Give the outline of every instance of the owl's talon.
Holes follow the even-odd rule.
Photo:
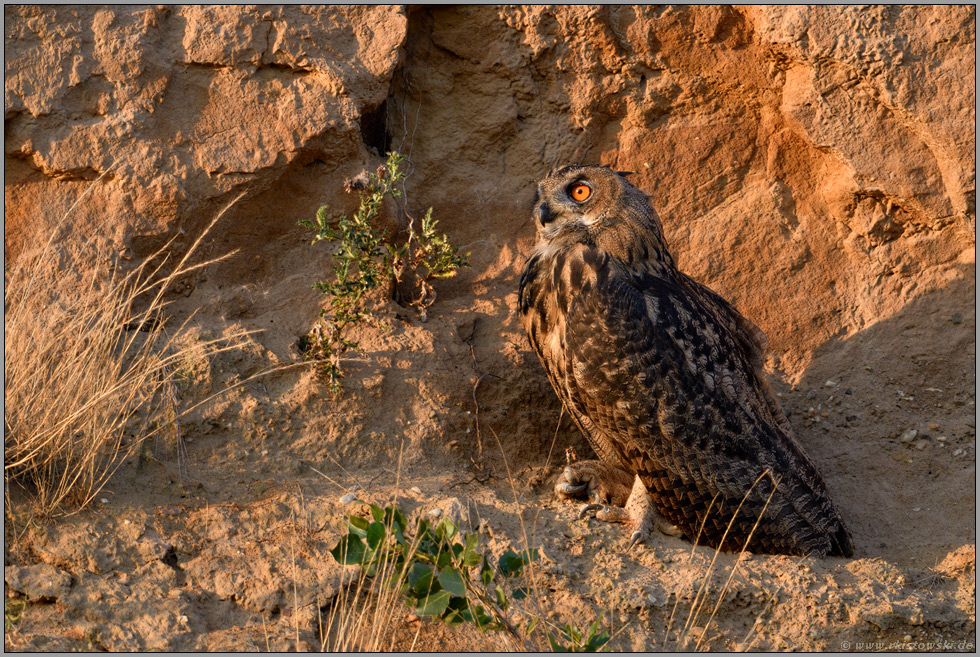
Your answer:
[[[645,537],[646,537],[646,533],[641,531],[634,531],[631,537],[631,539],[626,549],[626,552],[629,552],[637,543],[642,542]]]
[[[579,519],[585,519],[591,511],[600,511],[606,507],[600,504],[593,504],[586,504],[581,507],[579,511]]]
[[[557,495],[563,498],[577,498],[587,494],[588,484],[584,483],[576,485],[566,481],[559,481],[555,486],[555,491]]]

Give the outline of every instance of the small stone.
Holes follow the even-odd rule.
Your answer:
[[[411,493],[412,492],[421,495],[422,493],[421,489],[416,486],[414,486],[410,488]]]
[[[921,509],[918,507],[916,507],[911,510],[914,512],[919,512]]]
[[[932,423],[928,425],[929,429],[933,430],[937,430],[941,427],[939,425],[935,423]]]
[[[434,508],[425,514],[429,517],[434,520],[436,520],[442,517],[444,513],[441,508]]]
[[[945,436],[938,436],[937,435],[936,440],[940,442],[945,442],[947,441],[947,437]]]
[[[911,642],[912,638],[911,635],[904,635],[903,640],[906,642]]]
[[[834,380],[827,380],[823,386],[829,388],[833,388],[837,387],[838,383],[833,381]]]
[[[130,520],[126,519],[123,521],[125,525],[129,525],[133,523]]]
[[[186,623],[188,622],[188,617],[185,615],[180,615],[178,618],[179,622]]]
[[[924,450],[928,443],[926,440],[919,440],[914,443],[914,447],[918,450]]]
[[[351,492],[344,495],[339,499],[342,504],[349,504],[358,499],[356,493]]]
[[[814,391],[808,391],[806,397],[807,399],[811,399],[815,398],[816,394]]]
[[[953,312],[951,316],[950,321],[954,324],[958,324],[962,323],[963,319],[961,313],[957,313]]]
[[[100,498],[100,503],[104,504],[108,504],[108,502],[109,502],[107,498]]]
[[[918,433],[917,429],[910,429],[901,435],[899,440],[903,443],[907,443],[912,441],[917,437]]]
[[[958,448],[952,452],[953,457],[954,456],[958,456],[963,455],[964,451],[962,448]]]
[[[259,453],[263,456],[267,456],[269,453],[269,451],[264,449]]]

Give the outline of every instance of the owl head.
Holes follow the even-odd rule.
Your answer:
[[[570,165],[554,170],[539,182],[532,208],[533,219],[537,229],[539,250],[556,251],[581,243],[594,247],[628,265],[644,261],[658,261],[672,266],[673,262],[667,250],[658,216],[650,205],[647,195],[626,180],[627,173],[614,171],[604,166],[586,165]]]

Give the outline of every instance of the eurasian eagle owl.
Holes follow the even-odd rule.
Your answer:
[[[519,303],[525,328],[557,394],[601,460],[572,463],[555,484],[558,495],[590,499],[582,512],[595,511],[600,519],[631,522],[634,531],[630,547],[655,527],[721,549],[777,553],[851,556],[852,540],[815,467],[796,442],[788,422],[766,385],[763,364],[767,341],[762,331],[715,293],[678,270],[664,240],[661,224],[646,195],[615,171],[600,166],[569,166],[555,170],[539,183],[533,210],[539,238],[520,280]]]

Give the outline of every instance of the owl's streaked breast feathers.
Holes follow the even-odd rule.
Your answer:
[[[813,464],[796,444],[789,423],[768,390],[762,370],[767,343],[764,334],[721,297],[677,270],[667,249],[658,220],[644,195],[618,174],[603,167],[565,167],[540,183],[535,210],[540,240],[521,277],[519,301],[525,328],[556,392],[603,461],[641,477],[660,513],[691,539],[728,549],[740,549],[761,514],[748,548],[758,551],[788,553],[851,554],[851,540]],[[588,198],[581,202],[582,190],[569,191],[575,185],[588,185]],[[738,505],[742,506],[724,541],[723,536]]]

